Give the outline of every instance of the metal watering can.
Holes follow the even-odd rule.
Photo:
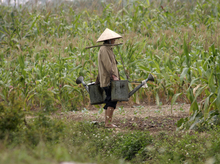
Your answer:
[[[111,81],[111,97],[112,101],[128,101],[131,96],[142,87],[145,83],[143,83],[144,82],[153,81],[154,81],[153,75],[149,74],[147,79],[143,81],[143,82],[135,88],[131,91],[129,92],[128,84],[128,80],[123,80]],[[90,101],[91,105],[100,104],[104,103],[105,97],[106,99],[105,91],[101,88],[99,84],[91,83],[87,85],[84,81],[84,80],[83,76],[81,76],[77,78],[76,81],[77,84],[81,84],[81,82],[89,94],[90,98]]]

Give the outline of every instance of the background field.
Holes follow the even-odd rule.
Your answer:
[[[130,91],[150,73],[154,76],[156,81],[148,84],[148,88],[143,88],[131,97],[126,106],[132,107],[141,104],[148,105],[155,105],[160,110],[164,104],[170,104],[170,113],[172,114],[176,104],[189,104],[189,117],[181,119],[177,124],[178,129],[193,129],[199,131],[214,130],[204,134],[208,136],[216,136],[219,130],[214,126],[219,124],[220,98],[220,62],[219,49],[220,5],[218,0],[196,1],[156,1],[152,2],[143,0],[135,1],[95,1],[83,1],[67,2],[59,4],[49,3],[45,5],[27,5],[15,7],[0,5],[0,83],[1,121],[0,125],[2,144],[7,153],[10,146],[15,152],[14,156],[16,159],[16,150],[23,146],[24,154],[29,150],[28,145],[32,151],[39,153],[36,147],[46,144],[50,145],[48,149],[58,151],[48,140],[57,144],[64,144],[65,151],[70,151],[65,140],[80,140],[78,145],[72,143],[75,152],[86,152],[86,160],[103,162],[103,156],[109,160],[117,161],[121,159],[136,160],[156,163],[157,154],[156,148],[152,158],[147,155],[146,145],[156,146],[160,139],[153,142],[150,134],[145,134],[145,130],[136,134],[140,139],[141,143],[137,149],[133,147],[135,153],[132,155],[124,153],[129,150],[118,150],[117,154],[112,154],[110,150],[114,151],[118,145],[112,148],[105,145],[106,139],[103,145],[92,151],[96,144],[91,139],[91,154],[79,146],[82,142],[79,135],[70,135],[66,138],[62,136],[63,132],[67,134],[72,133],[72,130],[68,131],[68,126],[73,126],[81,132],[86,131],[90,128],[104,135],[111,135],[115,132],[109,132],[92,124],[78,123],[71,125],[59,118],[55,120],[47,119],[48,115],[71,111],[86,111],[92,109],[89,103],[89,96],[85,89],[75,83],[75,79],[80,75],[84,76],[86,82],[94,82],[97,75],[97,60],[98,48],[85,50],[86,46],[97,45],[96,40],[106,27],[119,33],[124,37],[117,42],[123,42],[122,46],[113,49],[119,64],[118,66],[122,80],[126,78],[120,58],[121,53],[130,81],[137,81],[129,84]],[[66,153],[56,154],[55,157],[52,153],[47,156],[32,156],[32,160],[40,159],[44,160],[48,158],[50,162],[59,162],[66,159],[84,161],[84,156],[78,158],[64,157]],[[200,154],[196,150],[198,157],[195,162],[204,162],[208,159],[219,161],[218,151],[208,151],[212,154]],[[175,153],[174,146],[170,153],[157,160],[168,159],[175,162],[180,160],[192,162],[194,159],[183,154],[177,158],[171,157]],[[213,146],[219,145],[219,141],[213,138],[204,150],[214,150]],[[38,118],[37,124],[24,117],[31,116]],[[203,142],[200,132],[197,143]],[[132,130],[125,133],[132,138]],[[144,140],[141,135],[148,136],[150,140]],[[95,106],[96,110],[101,112],[101,106]],[[10,155],[5,154],[6,161],[10,159]],[[106,147],[104,154],[100,149]],[[110,153],[115,157],[107,158]],[[137,152],[142,153],[138,157]],[[83,130],[84,124],[87,128]],[[54,131],[49,132],[52,127]],[[188,140],[183,139],[183,143]]]

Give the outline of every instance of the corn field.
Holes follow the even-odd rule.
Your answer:
[[[118,67],[120,71],[121,79],[126,79],[119,53],[121,54],[126,68],[126,72],[129,76],[129,81],[142,81],[151,73],[156,78],[156,83],[148,83],[149,88],[143,88],[130,99],[135,102],[145,101],[149,104],[153,103],[159,106],[168,103],[172,105],[177,101],[191,104],[190,112],[202,111],[206,117],[210,110],[220,110],[220,54],[219,50],[220,42],[220,5],[218,0],[184,2],[180,1],[161,1],[151,2],[142,0],[124,3],[112,0],[103,2],[95,1],[67,2],[57,5],[36,6],[31,8],[24,5],[16,8],[0,5],[0,101],[10,105],[15,101],[20,102],[26,111],[38,109],[48,111],[53,111],[58,109],[67,110],[76,110],[89,104],[89,96],[83,87],[79,87],[75,82],[77,76],[84,76],[86,83],[95,81],[98,71],[98,48],[86,50],[86,46],[96,45],[96,40],[106,28],[113,30],[122,35],[123,39],[117,41],[124,44],[113,49],[119,63]],[[135,87],[135,83],[130,83],[130,89]]]

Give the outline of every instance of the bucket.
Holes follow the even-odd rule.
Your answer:
[[[116,81],[111,81],[111,97],[112,101],[128,101],[129,99],[128,94],[129,96],[128,80],[118,80]]]
[[[104,103],[105,97],[106,97],[105,95],[105,91],[101,88],[99,84],[90,84],[92,85],[88,85],[89,89],[90,101],[91,105],[100,104]]]

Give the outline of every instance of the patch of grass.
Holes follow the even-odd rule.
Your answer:
[[[219,156],[219,151],[215,150],[213,152],[213,148],[214,146],[219,144],[219,139],[216,139],[217,136],[219,136],[219,127],[213,131],[207,132],[209,133],[186,132],[180,133],[176,133],[169,135],[160,135],[156,137],[156,141],[154,141],[155,144],[152,149],[149,149],[149,154],[151,154],[154,159],[152,160],[155,162],[164,161],[164,163],[203,163],[210,158],[214,157],[216,163],[218,163],[220,159]]]
[[[152,137],[146,132],[135,131],[135,132],[124,134],[119,134],[117,137],[116,143],[114,145],[113,143],[112,153],[119,157],[119,158],[123,158],[127,160],[131,160],[133,159],[137,156],[141,156],[142,160],[143,159],[147,158],[147,154],[145,151],[145,147],[152,143]]]
[[[202,163],[208,160],[214,159],[217,163],[220,162],[220,153],[219,149],[220,141],[220,127],[216,127],[211,131],[201,133],[197,132],[175,132],[169,133],[164,131],[150,135],[149,132],[141,131],[135,131],[119,132],[113,129],[107,129],[97,124],[93,124],[92,122],[70,122],[63,119],[51,119],[48,115],[44,116],[40,115],[27,121],[31,128],[27,128],[25,125],[20,127],[19,131],[10,131],[10,142],[7,136],[0,141],[0,153],[1,157],[0,162],[2,164],[11,163],[15,162],[19,164],[24,162],[43,163],[58,163],[62,161],[94,162],[97,163],[160,163],[182,163],[186,162],[191,163]]]

